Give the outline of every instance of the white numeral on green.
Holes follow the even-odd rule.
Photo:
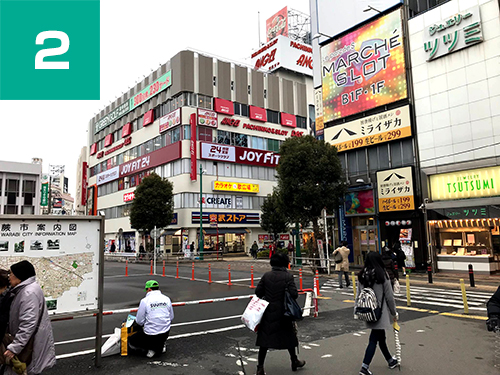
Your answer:
[[[61,55],[67,52],[69,48],[70,43],[68,35],[66,33],[59,31],[45,31],[38,34],[36,38],[36,45],[43,45],[46,39],[59,39],[61,42],[61,46],[56,48],[46,48],[38,51],[35,57],[35,69],[69,69],[69,61],[44,61],[43,59],[48,56],[56,56]]]

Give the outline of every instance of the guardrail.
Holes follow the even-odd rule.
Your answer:
[[[331,259],[325,259],[305,257],[298,257],[294,256],[291,260],[291,267],[301,267],[303,268],[307,266],[311,267],[314,274],[318,269],[325,269],[330,276],[331,272]],[[302,262],[298,262],[299,259]]]
[[[154,254],[150,252],[146,253],[129,253],[123,252],[115,253],[105,252],[104,256],[106,260],[123,261],[124,263],[127,259],[130,263],[137,262],[149,262],[154,259]],[[165,262],[173,261],[186,261],[201,260],[201,254],[197,253],[191,254],[185,254],[184,252],[168,253],[159,252],[157,254],[156,261],[167,261]],[[203,251],[203,260],[223,260],[224,256],[222,252],[212,251]]]

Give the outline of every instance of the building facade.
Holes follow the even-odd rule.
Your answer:
[[[0,161],[0,214],[33,214],[38,215],[40,211],[41,183],[42,165],[37,163],[24,163],[4,161]]]
[[[135,250],[144,239],[141,233],[130,227],[129,212],[135,189],[144,177],[153,172],[170,180],[174,186],[174,218],[159,240],[164,251],[178,252],[193,241],[197,245],[201,219],[202,219],[206,249],[219,241],[227,251],[247,251],[255,239],[263,246],[267,235],[260,227],[260,206],[276,184],[275,168],[279,160],[279,146],[288,137],[308,134],[309,106],[313,104],[311,76],[280,69],[270,74],[191,51],[181,51],[92,119],[89,124],[89,141],[87,204],[87,214],[94,214],[102,210],[106,215],[106,239],[109,244],[114,240],[118,249]],[[200,202],[204,214],[200,218]]]
[[[86,211],[87,187],[87,177],[88,169],[87,156],[88,150],[85,145],[81,150],[78,160],[77,165],[76,186],[74,208],[76,215],[85,215]]]

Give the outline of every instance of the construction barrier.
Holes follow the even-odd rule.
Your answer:
[[[231,282],[231,273],[230,264],[228,264],[228,284],[226,285],[230,286],[234,285]]]
[[[302,270],[300,267],[299,272],[299,287],[300,287],[299,291],[303,291],[303,279]]]
[[[252,265],[251,267],[251,284],[250,288],[253,289],[255,288],[254,283],[254,270]]]
[[[211,274],[211,265],[209,262],[208,266],[209,278],[208,283],[210,284],[212,283]]]
[[[126,277],[130,276],[128,274],[128,259],[126,259],[125,275]]]

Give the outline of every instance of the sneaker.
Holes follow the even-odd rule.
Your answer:
[[[163,348],[162,353],[166,353],[167,351],[167,344],[165,343]]]
[[[359,372],[359,375],[373,375],[373,373],[367,368],[362,367]]]
[[[152,350],[148,350],[147,354],[145,355],[149,358],[153,358],[155,356],[155,352]]]
[[[399,365],[397,364],[399,364],[397,359],[393,357],[392,357],[390,361],[388,361],[388,367],[391,369],[393,369]]]

